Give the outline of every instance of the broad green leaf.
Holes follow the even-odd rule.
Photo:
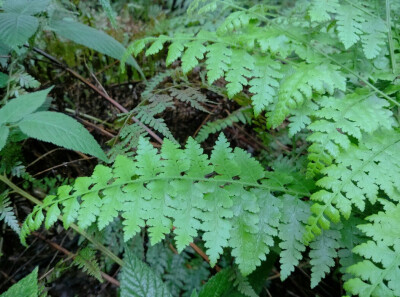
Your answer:
[[[233,289],[233,288],[232,278],[234,274],[232,269],[224,269],[219,272],[208,281],[202,288],[198,295],[200,297],[220,297],[225,296],[225,294]]]
[[[7,84],[9,77],[7,74],[0,72],[0,88],[3,88],[7,86]]]
[[[6,0],[3,5],[3,9],[6,13],[10,12],[27,15],[33,15],[41,12],[45,10],[49,5],[51,0]]]
[[[38,19],[33,16],[10,12],[11,13],[0,13],[0,40],[10,47],[14,47],[22,45],[27,42],[30,37],[35,33],[39,25]]]
[[[20,129],[28,136],[44,141],[50,142],[59,146],[89,154],[99,158],[104,161],[107,161],[107,158],[99,145],[93,137],[82,125],[72,118],[60,113],[55,112],[41,111],[43,112],[38,112],[24,118],[19,124]]]
[[[0,152],[6,144],[7,139],[9,134],[9,128],[7,126],[1,125],[0,128]]]
[[[123,266],[122,271],[119,276],[121,284],[121,297],[146,297],[150,296],[155,297],[172,297],[166,286],[158,275],[146,264],[139,259],[131,252],[128,249],[125,253],[124,261],[125,265]]]
[[[45,103],[46,98],[48,94],[52,88],[48,88],[48,89],[24,95],[10,101],[4,106],[0,110],[0,125],[4,123],[12,123],[16,122],[20,120],[24,117],[34,112],[41,106]]]
[[[35,268],[29,275],[19,281],[10,288],[4,293],[0,295],[2,297],[15,297],[19,296],[28,297],[37,297],[39,293],[38,288],[38,284],[37,280],[38,274],[38,268]]]
[[[74,21],[66,20],[59,20],[51,22],[50,26],[52,30],[62,37],[70,40],[74,42],[90,48],[116,59],[121,60],[126,50],[123,45],[113,38],[102,31],[96,29]],[[143,75],[142,71],[140,67],[132,56],[129,56],[125,62],[131,65],[142,75]]]

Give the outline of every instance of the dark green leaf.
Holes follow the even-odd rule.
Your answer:
[[[13,13],[0,13],[0,40],[10,47],[14,47],[22,45],[27,42],[30,37],[35,33],[38,27],[39,23],[38,19],[32,16],[11,12]]]
[[[38,274],[38,268],[35,268],[29,275],[19,281],[10,288],[4,293],[0,296],[3,297],[15,297],[19,296],[28,297],[37,297],[38,295],[38,284],[37,280]]]
[[[146,297],[150,296],[155,297],[172,297],[168,290],[166,286],[162,281],[150,267],[139,259],[131,252],[128,249],[125,254],[125,264],[120,275],[121,287],[121,297]]]
[[[44,141],[50,142],[63,147],[92,155],[106,162],[107,158],[99,145],[90,133],[78,122],[72,118],[61,113],[45,111],[35,113],[24,118],[19,124],[20,129],[28,136]]]
[[[0,125],[0,152],[6,144],[7,139],[9,134],[9,128],[6,126],[2,125],[1,127]]]
[[[24,95],[12,100],[0,109],[0,125],[4,123],[11,123],[16,122],[20,120],[24,117],[34,112],[45,103],[47,96],[51,89],[52,88],[48,88],[48,89]]]
[[[3,8],[5,12],[10,12],[27,15],[33,15],[41,12],[45,10],[49,5],[50,1],[48,0],[33,0],[35,1],[29,0],[6,0],[4,3]]]
[[[119,60],[121,59],[126,50],[123,45],[110,36],[105,33],[101,31],[77,22],[66,20],[59,20],[51,22],[51,29],[55,32],[62,37],[95,50],[101,53],[109,56]],[[138,72],[142,74],[141,69],[133,57],[129,57],[126,62],[134,67]]]

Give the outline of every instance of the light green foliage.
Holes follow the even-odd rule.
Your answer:
[[[291,196],[286,195],[282,202],[283,206],[282,211],[282,221],[279,227],[279,236],[282,241],[279,246],[282,250],[280,254],[281,272],[281,280],[285,280],[291,273],[302,258],[302,254],[305,250],[305,245],[303,241],[303,235],[305,231],[305,224],[310,214],[308,204]]]
[[[209,279],[209,281],[202,288],[198,295],[200,297],[221,297],[225,295],[232,287],[232,283],[231,280],[234,274],[234,271],[230,269],[224,269],[217,273],[216,275]]]
[[[340,1],[340,4],[338,0],[332,1],[325,1],[314,0],[310,6],[309,10],[309,14],[312,22],[328,22],[332,20],[336,20],[337,35],[339,40],[343,43],[345,49],[348,49],[360,41],[361,41],[362,47],[364,54],[367,59],[374,59],[379,55],[386,42],[388,28],[386,23],[379,17],[377,12],[361,1]]]
[[[247,107],[243,107],[233,112],[225,118],[214,121],[213,122],[209,122],[202,127],[199,132],[195,139],[197,142],[202,142],[208,138],[210,134],[216,133],[221,131],[226,128],[231,126],[235,123],[242,122],[240,123],[246,124],[251,121],[251,108]]]
[[[101,272],[99,266],[95,257],[96,252],[92,249],[88,247],[86,247],[81,250],[78,253],[75,257],[73,261],[73,264],[77,266],[85,272],[90,275],[96,278],[98,281],[103,282],[103,280],[101,276]]]
[[[260,113],[264,110],[272,103],[274,102],[274,97],[277,93],[277,88],[279,85],[278,79],[284,77],[279,71],[281,67],[280,63],[270,59],[266,58],[257,57],[253,74],[256,77],[250,80],[249,85],[251,86],[250,91],[256,95],[252,95],[252,104],[254,107],[254,112],[257,117]]]
[[[128,249],[125,254],[124,260],[125,264],[119,276],[121,284],[121,297],[144,297],[148,296],[161,297],[167,297],[172,296],[169,292],[167,288],[158,275],[156,275],[150,267],[139,259],[131,252]]]
[[[380,200],[384,207],[384,210],[368,217],[369,224],[364,224],[357,226],[371,239],[366,242],[354,247],[353,252],[361,256],[363,260],[349,267],[346,272],[352,273],[354,277],[350,279],[344,284],[344,288],[350,293],[361,297],[378,296],[399,296],[400,292],[399,284],[400,266],[400,248],[399,244],[400,232],[400,208],[398,204],[394,204],[386,200]]]
[[[38,281],[38,268],[35,268],[30,274],[19,281],[11,287],[4,293],[0,295],[2,297],[14,297],[18,296],[35,297],[39,296]]]
[[[140,139],[135,161],[119,155],[112,168],[98,165],[91,177],[78,178],[73,186],[63,186],[59,188],[57,196],[48,196],[44,201],[44,205],[36,207],[26,220],[21,232],[21,238],[23,242],[30,232],[39,228],[44,219],[43,210],[56,204],[61,208],[65,227],[67,227],[78,218],[78,225],[84,229],[96,221],[99,228],[106,226],[121,213],[123,220],[125,241],[131,238],[147,224],[151,243],[155,244],[164,238],[165,234],[170,233],[173,224],[177,247],[180,252],[202,231],[206,249],[212,265],[214,265],[225,247],[232,246],[240,270],[245,274],[252,272],[266,256],[274,242],[273,238],[278,234],[286,242],[284,258],[297,257],[296,251],[301,249],[299,241],[302,237],[304,228],[302,224],[307,218],[306,204],[293,196],[285,196],[284,200],[288,204],[297,205],[290,221],[282,217],[282,226],[279,227],[279,193],[289,193],[296,196],[309,194],[301,179],[292,179],[288,174],[286,180],[282,180],[281,175],[266,174],[260,164],[238,147],[233,151],[222,134],[218,140],[210,157],[202,153],[202,149],[193,139],[189,139],[185,149],[179,149],[177,145],[167,140],[163,144],[160,155],[147,140]],[[257,253],[249,252],[249,246],[242,244],[248,240],[254,243],[257,248]],[[293,231],[298,235],[294,239],[297,246],[290,247]],[[265,214],[271,214],[266,219]],[[216,175],[210,176],[214,171]]]
[[[276,127],[281,124],[290,113],[290,110],[302,105],[307,100],[311,100],[313,93],[313,91],[320,94],[328,93],[332,95],[336,88],[345,92],[346,86],[345,78],[339,73],[339,67],[329,64],[316,65],[314,64],[299,64],[296,68],[289,72],[283,80],[280,86],[277,103],[273,110],[271,111],[269,120],[272,127]]]
[[[309,219],[307,228],[306,241],[310,241],[314,236],[314,234],[321,234],[321,228],[328,229],[330,225],[328,218],[334,222],[340,222],[340,214],[348,219],[352,211],[352,205],[356,206],[359,210],[364,211],[367,199],[371,204],[375,203],[381,190],[394,199],[398,199],[398,180],[400,177],[400,161],[397,152],[400,148],[400,138],[398,133],[394,131],[379,131],[371,135],[365,136],[358,146],[352,145],[335,159],[335,163],[322,170],[324,177],[320,179],[317,183],[322,189],[312,194],[311,199],[316,202],[311,208],[313,215]]]
[[[314,132],[306,139],[313,144],[309,147],[309,153],[308,157],[311,162],[308,167],[310,176],[318,172],[331,163],[333,158],[337,158],[341,150],[347,150],[351,144],[351,136],[358,140],[362,140],[363,133],[372,133],[381,128],[386,130],[390,129],[394,123],[391,110],[386,109],[390,106],[387,101],[379,98],[375,95],[364,89],[360,89],[344,97],[323,97],[317,101],[319,108],[317,109],[315,105],[308,105],[308,109],[304,112],[317,118],[307,128]],[[306,118],[306,123],[310,123],[309,119]],[[292,121],[297,120],[292,117]],[[300,122],[304,119],[299,118]]]
[[[2,220],[14,231],[18,234],[20,233],[20,228],[18,222],[18,221],[12,207],[11,208],[11,203],[8,197],[7,192],[3,192],[5,193],[0,194],[0,221]]]
[[[325,275],[335,264],[334,260],[337,256],[337,250],[340,246],[339,241],[341,237],[341,233],[337,230],[324,230],[321,235],[317,237],[314,241],[310,243],[311,250],[309,254],[311,259],[310,264],[312,265],[311,272],[311,288],[314,288],[321,280]]]

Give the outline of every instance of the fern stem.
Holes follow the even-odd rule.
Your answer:
[[[110,188],[117,187],[123,187],[128,185],[137,183],[141,184],[145,184],[149,183],[153,181],[162,180],[185,180],[193,182],[205,182],[223,184],[237,184],[246,187],[251,187],[263,189],[273,192],[282,192],[296,196],[305,197],[310,197],[311,193],[307,192],[295,191],[286,189],[283,184],[280,186],[272,186],[265,184],[245,182],[238,180],[225,180],[221,179],[199,178],[195,178],[184,176],[172,176],[165,177],[161,176],[161,177],[148,178],[144,179],[136,179],[128,182],[126,181],[120,183],[116,182],[109,185],[105,186],[101,189],[102,191]],[[89,190],[85,192],[81,192],[77,195],[72,194],[72,195],[64,197],[61,199],[50,201],[52,202],[46,205],[39,201],[42,207],[47,207],[55,203],[60,203],[63,201],[79,196],[83,196],[92,193],[98,192],[99,188],[95,190]]]
[[[121,266],[125,265],[124,264],[123,260],[114,254],[102,244],[76,225],[71,223],[71,228],[84,237],[94,245],[96,249],[97,249],[107,256],[116,263]],[[4,183],[12,189],[17,193],[24,197],[35,204],[44,207],[43,202],[39,200],[16,185],[4,175],[0,175],[0,181]],[[59,220],[62,220],[62,216],[58,216]]]
[[[392,33],[391,26],[391,15],[390,4],[390,0],[386,0],[386,21],[388,29],[388,42],[390,55],[392,67],[392,71],[395,75],[396,71],[396,62],[394,53],[394,49]]]

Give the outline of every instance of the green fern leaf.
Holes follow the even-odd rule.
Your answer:
[[[372,59],[377,57],[382,48],[386,44],[387,32],[387,28],[385,22],[379,18],[368,18],[362,25],[362,29],[363,33],[361,36],[361,40],[364,53],[367,59]]]
[[[254,68],[254,58],[245,51],[238,49],[232,49],[231,63],[227,72],[225,79],[229,82],[226,86],[228,92],[228,96],[231,98],[242,90],[244,85],[245,87],[248,83],[247,78],[250,78],[252,75],[252,71]]]
[[[18,221],[12,207],[11,208],[11,203],[8,197],[6,192],[1,194],[0,195],[0,221],[2,220],[13,230],[18,234],[20,234],[20,228],[18,222]]]
[[[207,139],[209,136],[211,134],[219,132],[228,127],[233,126],[234,123],[240,122],[244,124],[250,123],[251,119],[252,109],[248,107],[243,107],[233,112],[225,118],[217,120],[213,122],[210,122],[203,126],[202,127],[199,132],[195,139],[196,141],[200,143]]]
[[[344,288],[350,293],[361,297],[378,296],[398,296],[400,293],[400,288],[398,282],[398,277],[400,270],[400,244],[399,240],[400,236],[400,232],[398,227],[400,224],[400,209],[399,204],[394,204],[386,200],[380,200],[385,209],[367,218],[370,223],[358,226],[358,227],[372,239],[355,247],[353,252],[363,257],[363,260],[349,267],[347,271],[355,276],[344,284]]]
[[[331,20],[331,18],[330,13],[336,13],[338,6],[339,8],[339,4],[338,0],[313,0],[309,10],[308,12],[312,22],[325,22]]]
[[[197,89],[190,87],[189,87],[182,90],[174,88],[170,88],[170,95],[175,98],[182,102],[189,103],[192,107],[207,113],[209,112],[200,104],[203,103],[208,103],[207,97],[203,94]]]
[[[231,62],[232,51],[226,44],[220,43],[215,43],[207,46],[207,58],[206,62],[207,68],[207,78],[210,85],[215,81],[224,76],[224,74],[228,69]]]
[[[124,257],[124,262],[125,264],[119,276],[121,284],[121,297],[145,297],[149,296],[160,297],[170,297],[172,296],[165,285],[160,278],[154,272],[151,268],[135,256],[131,251],[127,250]]]
[[[279,227],[279,237],[282,241],[278,246],[282,249],[280,254],[281,272],[281,281],[285,280],[291,273],[302,258],[302,254],[305,250],[305,245],[303,241],[303,236],[306,230],[305,225],[310,214],[308,205],[299,199],[286,195],[283,199],[282,204],[283,204],[281,225]]]
[[[281,84],[276,105],[271,113],[270,112],[269,122],[272,127],[276,127],[281,124],[290,113],[292,109],[300,106],[307,100],[311,99],[314,91],[320,94],[327,92],[332,95],[335,89],[345,91],[346,87],[346,78],[338,71],[339,67],[329,64],[307,64],[301,63],[295,70],[293,73],[289,73],[283,80]]]
[[[168,54],[166,60],[166,66],[169,66],[179,58],[181,57],[185,47],[185,41],[188,39],[192,38],[192,35],[177,34],[174,38],[172,43],[171,44],[168,49]]]
[[[168,41],[170,39],[166,36],[162,35],[158,37],[147,50],[145,54],[147,56],[154,55],[161,51],[163,49],[164,45],[164,43]]]
[[[314,132],[306,139],[312,143],[309,149],[310,153],[308,157],[311,162],[309,165],[309,175],[312,176],[317,173],[325,167],[331,164],[332,158],[336,158],[339,154],[341,149],[348,149],[351,143],[350,136],[361,141],[363,132],[372,133],[380,128],[386,129],[390,129],[394,124],[392,113],[388,108],[389,104],[386,100],[381,99],[372,94],[367,89],[360,89],[342,98],[322,97],[317,103],[321,108],[311,114],[319,118],[307,127]]]
[[[284,77],[279,71],[281,67],[279,63],[270,59],[264,57],[256,56],[255,66],[253,72],[254,78],[249,81],[250,88],[250,92],[254,93],[251,99],[254,110],[255,115],[257,116],[263,111],[267,109],[269,105],[273,102],[275,97],[277,93],[277,88],[279,85],[278,79]]]
[[[310,243],[311,250],[309,254],[311,259],[310,263],[312,267],[311,268],[311,288],[316,287],[321,280],[330,270],[335,264],[334,260],[337,256],[337,250],[340,246],[339,242],[341,238],[341,233],[337,230],[324,230],[321,235],[317,236],[314,241]]]
[[[192,41],[187,44],[187,48],[185,52],[182,57],[182,69],[184,73],[188,73],[190,71],[196,66],[198,65],[199,61],[200,60],[204,58],[204,54],[205,54],[207,50],[206,48],[201,41]]]
[[[288,193],[298,196],[310,196],[308,186],[299,175],[283,177],[283,173],[265,172],[259,163],[244,151],[238,148],[232,151],[225,137],[221,134],[210,157],[204,154],[199,144],[190,138],[185,149],[181,149],[169,140],[165,140],[160,153],[145,139],[140,138],[135,161],[119,155],[111,169],[98,164],[92,177],[83,177],[77,178],[73,187],[63,186],[59,188],[56,198],[49,196],[43,206],[36,206],[23,225],[21,236],[22,243],[29,233],[39,228],[44,219],[43,210],[55,204],[62,205],[61,211],[66,227],[78,218],[78,227],[85,228],[95,222],[99,228],[103,228],[121,214],[125,241],[131,238],[147,225],[151,243],[157,243],[170,233],[173,225],[177,246],[180,251],[197,237],[200,231],[204,232],[202,237],[212,266],[214,265],[225,247],[232,247],[237,255],[237,261],[242,272],[248,274],[264,259],[273,243],[272,237],[276,236],[279,222],[279,200],[273,198],[272,193]],[[294,249],[285,246],[292,242],[286,239],[297,231],[301,239],[302,222],[285,221],[279,229],[285,230],[278,235],[289,242],[285,245],[284,257],[288,258],[300,248],[296,238]],[[300,200],[292,198],[283,198],[286,203],[296,205],[296,219],[302,220],[300,214],[305,203]],[[245,254],[249,246],[239,247],[246,237],[257,247],[257,253]],[[236,206],[233,202],[243,198],[243,203]],[[253,205],[246,206],[245,201],[252,201]],[[250,264],[245,263],[249,258]]]
[[[337,27],[339,40],[341,41],[346,49],[350,48],[353,45],[359,40],[362,33],[362,23],[364,22],[364,18],[362,16],[362,12],[357,8],[351,5],[340,5],[337,10],[338,13],[337,18]]]
[[[88,247],[86,247],[81,250],[77,254],[74,259],[73,264],[77,266],[89,275],[90,275],[96,278],[99,282],[103,282],[103,280],[101,276],[101,271],[95,257],[96,252],[92,249]]]
[[[340,245],[340,249],[338,250],[338,254],[340,266],[340,272],[343,273],[342,279],[346,281],[353,277],[351,274],[347,272],[348,267],[350,267],[363,259],[357,254],[352,252],[353,248],[359,244],[364,241],[364,237],[361,231],[356,227],[364,222],[364,221],[352,215],[342,226],[340,230],[341,236]]]
[[[396,197],[398,189],[398,185],[397,181],[400,177],[400,161],[397,156],[396,151],[400,150],[400,137],[397,131],[381,131],[370,136],[365,136],[359,146],[351,145],[347,151],[343,152],[336,158],[335,163],[322,170],[322,173],[326,175],[316,183],[323,188],[312,195],[311,199],[316,202],[311,208],[313,215],[308,221],[307,232],[305,238],[308,243],[315,235],[321,232],[320,227],[328,229],[330,225],[329,221],[325,216],[334,222],[339,222],[341,213],[345,218],[349,218],[352,210],[352,204],[362,211],[364,211],[366,199],[375,204],[379,190],[383,191],[390,197]]]

